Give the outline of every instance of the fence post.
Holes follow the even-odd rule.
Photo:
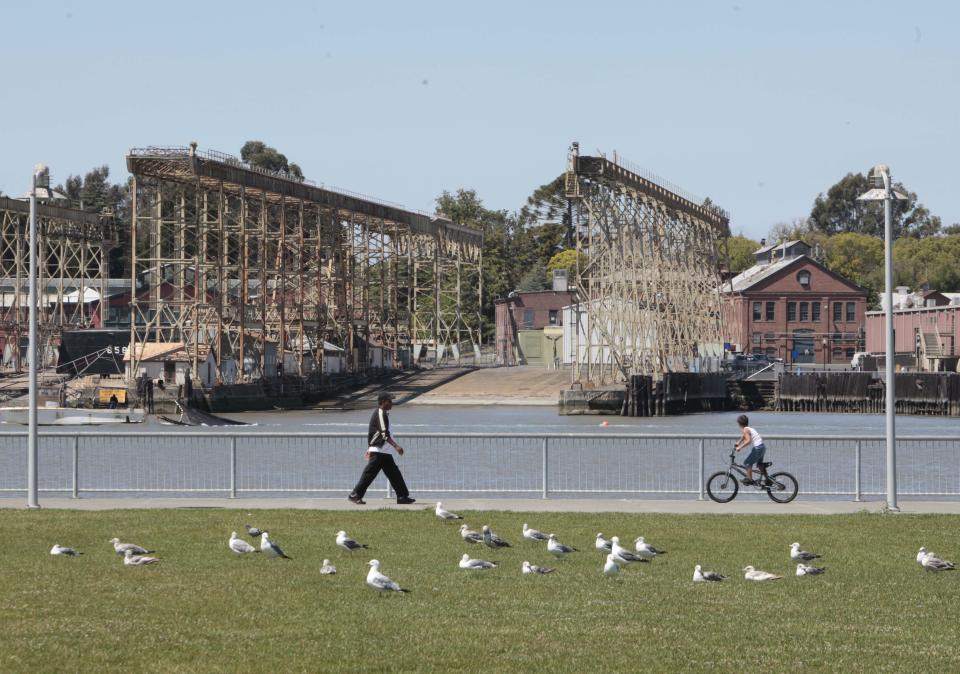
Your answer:
[[[704,482],[705,478],[704,474],[705,462],[705,444],[702,438],[699,441],[699,477],[698,500],[703,502],[704,498]]]
[[[857,502],[861,501],[861,441],[857,439],[855,447],[855,488],[854,501]]]
[[[542,499],[548,499],[548,438],[544,437],[542,441]]]
[[[230,455],[230,494],[229,498],[237,498],[237,441],[236,436],[231,436]]]
[[[72,477],[72,498],[75,499],[79,498],[78,486],[79,476],[79,436],[75,435],[73,438],[73,454]]]

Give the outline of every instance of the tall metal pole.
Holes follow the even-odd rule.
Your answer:
[[[894,333],[892,299],[893,277],[892,252],[892,211],[893,193],[889,171],[884,165],[880,171],[884,183],[885,239],[885,323],[886,362],[885,395],[886,431],[887,508],[892,511],[898,511],[896,481],[896,445],[895,422]]]
[[[32,509],[39,508],[38,493],[38,448],[37,425],[37,304],[37,237],[36,214],[36,194],[38,179],[46,169],[39,165],[33,172],[30,197],[29,250],[29,309],[28,372],[29,392],[28,431],[27,508]]]

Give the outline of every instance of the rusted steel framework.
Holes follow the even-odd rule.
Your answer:
[[[113,216],[109,214],[99,215],[73,209],[38,203],[37,210],[38,246],[37,250],[38,314],[39,346],[44,354],[51,355],[64,330],[91,327],[97,324],[102,298],[106,296],[108,272],[108,253],[116,240]],[[21,353],[21,343],[28,330],[29,288],[29,202],[0,197],[0,334],[10,349],[9,355],[13,366],[19,368],[26,364],[26,352]]]
[[[643,176],[639,170],[625,167],[626,161],[579,155],[576,144],[572,146],[564,184],[576,232],[578,259],[585,261],[576,278],[581,299],[576,316],[573,381],[607,384],[621,382],[635,374],[652,375],[657,379],[667,372],[697,370],[705,357],[722,355],[719,261],[730,228],[725,212],[688,195],[661,180]]]
[[[442,325],[459,325],[460,315],[435,298],[466,281],[478,279],[483,234],[428,215],[352,193],[311,183],[281,172],[263,171],[222,153],[199,152],[193,147],[132,149],[126,160],[134,181],[131,281],[137,290],[132,301],[131,342],[183,342],[193,360],[193,373],[209,347],[213,347],[221,383],[252,381],[281,374],[307,376],[320,370],[326,341],[346,350],[351,371],[362,371],[369,365],[368,344],[385,346],[399,357],[404,351],[418,357],[418,344],[449,346],[451,340],[478,334],[476,329],[444,330]],[[139,349],[133,349],[133,373],[139,372]],[[453,275],[445,274],[449,265],[456,265]]]

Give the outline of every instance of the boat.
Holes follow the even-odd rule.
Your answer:
[[[144,421],[146,416],[145,410],[141,408],[91,409],[53,406],[37,407],[37,425],[53,426],[96,425],[128,423],[140,423]],[[29,421],[29,406],[14,406],[12,407],[0,407],[0,423],[28,425]]]

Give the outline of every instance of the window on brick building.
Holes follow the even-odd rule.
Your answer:
[[[856,304],[853,302],[846,302],[846,320],[851,322],[856,320]]]
[[[842,320],[842,309],[843,311],[842,303],[838,302],[834,302],[833,307],[833,320],[838,322]]]
[[[755,332],[753,333],[752,334],[752,344],[757,345],[761,344],[762,338],[762,333],[760,332]]]
[[[769,301],[766,304],[766,312],[765,317],[767,321],[771,321],[775,320],[775,302]]]
[[[787,321],[796,321],[797,303],[795,302],[787,302]]]
[[[549,325],[557,325],[558,319],[558,310],[549,310]]]
[[[805,289],[810,289],[811,275],[809,271],[804,270],[797,273],[797,279],[800,285]]]
[[[800,302],[799,309],[800,307],[799,315],[799,319],[801,322],[805,322],[809,320],[809,306],[807,302]]]
[[[535,311],[532,309],[524,309],[523,316],[523,327],[528,328],[532,328],[534,324],[535,316]]]
[[[761,312],[762,310],[762,302],[753,302],[753,321],[760,321],[762,318]]]
[[[812,320],[815,322],[819,322],[821,319],[821,304],[818,302],[813,302],[812,305]]]

